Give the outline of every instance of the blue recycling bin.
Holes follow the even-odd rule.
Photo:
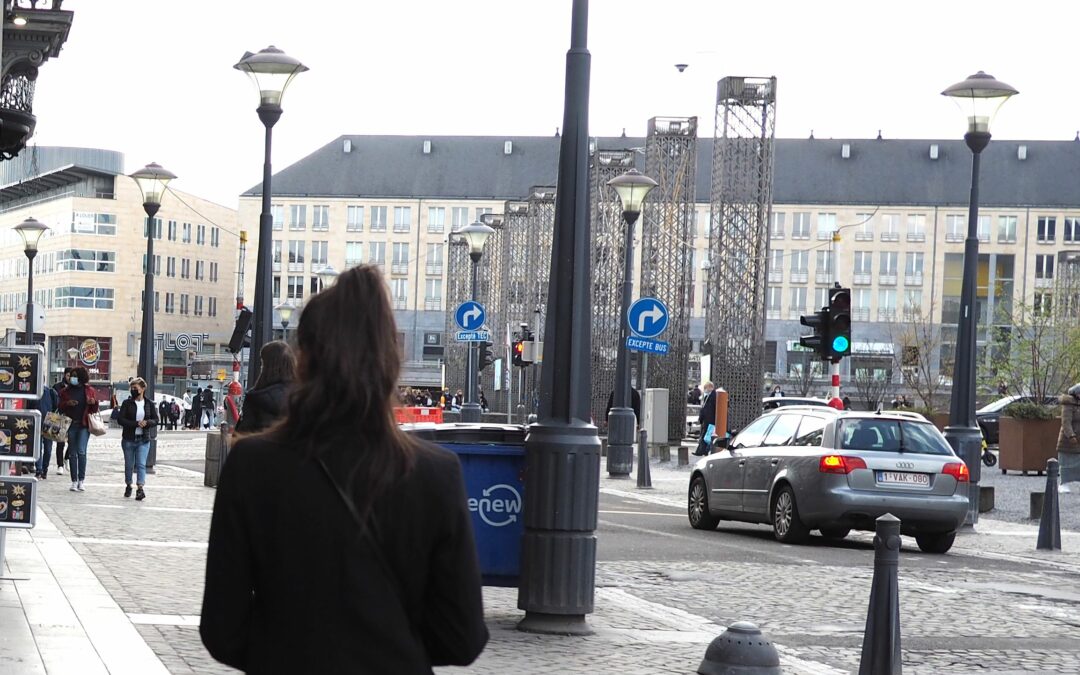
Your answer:
[[[484,585],[517,587],[520,571],[521,542],[524,530],[522,511],[524,504],[525,430],[523,426],[485,423],[475,424],[446,423],[401,425],[405,431],[435,443],[457,454],[461,462],[480,566]]]

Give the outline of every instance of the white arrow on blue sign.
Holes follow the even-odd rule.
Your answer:
[[[631,331],[640,337],[651,338],[658,336],[666,330],[669,322],[669,315],[667,307],[660,300],[650,297],[637,299],[630,307],[627,318]]]
[[[470,300],[459,305],[455,312],[455,319],[458,325],[465,331],[476,331],[481,329],[486,319],[486,312],[484,307],[480,303]]]

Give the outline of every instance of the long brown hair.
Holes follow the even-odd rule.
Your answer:
[[[257,389],[279,383],[291,383],[295,378],[296,360],[292,349],[285,341],[277,340],[266,343],[260,350],[261,367],[259,376],[253,388]]]
[[[396,327],[385,280],[377,267],[362,264],[339,275],[334,285],[310,298],[303,310],[296,333],[299,356],[297,379],[289,398],[288,415],[281,428],[286,440],[312,458],[337,447],[348,451],[350,468],[347,472],[349,489],[356,497],[358,509],[365,517],[378,497],[412,468],[416,444],[398,428],[392,409],[402,360],[396,343]]]

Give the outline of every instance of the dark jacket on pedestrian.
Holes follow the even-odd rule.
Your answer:
[[[1068,391],[1073,393],[1062,394],[1059,399],[1062,408],[1061,413],[1061,426],[1057,446],[1057,453],[1080,453],[1080,398],[1078,398],[1080,387],[1073,387]]]
[[[235,428],[238,433],[255,433],[265,430],[284,417],[286,412],[289,384],[284,382],[278,382],[265,387],[253,389],[246,394],[240,419]]]
[[[137,418],[137,406],[134,398],[129,397],[121,404],[117,421],[122,428],[122,439],[130,441],[138,439],[152,440],[156,438],[160,420],[158,406],[148,399],[144,399],[144,419],[147,423],[142,435],[138,437],[135,432],[138,427]]]
[[[643,422],[641,416],[641,397],[638,391],[631,386],[631,407],[634,411],[637,421],[639,428]],[[610,410],[614,407],[614,390],[609,395],[608,403],[605,415],[605,421],[607,420],[610,414]]]
[[[220,478],[212,519],[200,632],[204,644],[215,659],[249,673],[357,673],[430,674],[433,666],[470,664],[489,639],[482,608],[478,564],[460,465],[455,455],[430,443],[418,443],[414,468],[373,506],[371,535],[362,535],[346,504],[317,462],[269,433],[240,439],[230,452]],[[346,456],[352,453],[348,448],[325,450],[326,463],[343,486],[347,479]]]

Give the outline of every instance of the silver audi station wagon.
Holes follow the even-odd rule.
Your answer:
[[[765,413],[728,441],[726,448],[718,447],[697,462],[690,478],[687,507],[690,524],[697,529],[714,529],[722,519],[771,524],[777,540],[793,544],[806,540],[811,530],[819,530],[825,538],[843,539],[852,529],[874,530],[876,518],[889,512],[901,520],[901,533],[914,536],[921,550],[939,554],[949,550],[968,510],[968,469],[936,428],[922,416],[908,412],[852,412],[817,406],[786,406]]]

